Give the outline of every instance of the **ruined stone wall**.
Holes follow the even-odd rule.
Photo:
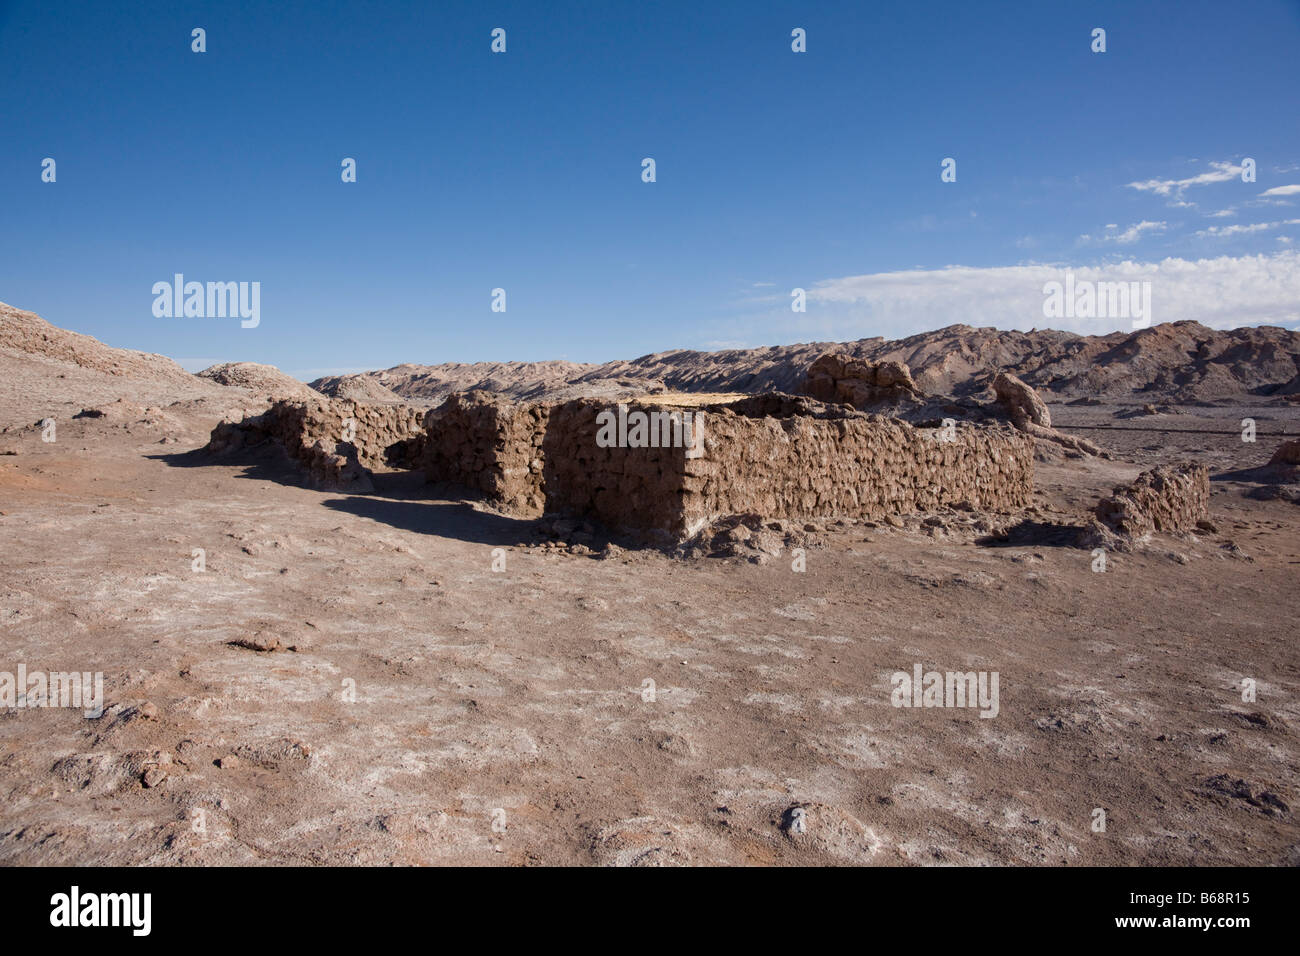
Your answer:
[[[484,393],[461,393],[430,412],[404,405],[372,405],[341,399],[278,402],[262,415],[215,428],[209,450],[223,452],[273,440],[306,469],[311,485],[366,491],[372,471],[394,466],[422,470],[430,480],[452,482],[480,492],[503,509],[525,515],[558,512],[597,519],[609,527],[671,542],[681,541],[720,517],[752,513],[768,518],[878,517],[965,503],[978,510],[1007,511],[1027,505],[1032,488],[1032,440],[1008,427],[959,425],[946,442],[942,432],[793,395],[764,394],[730,404],[688,409],[628,402],[629,413],[702,417],[702,456],[688,454],[692,431],[668,425],[668,447],[601,447],[597,440],[600,413],[618,406],[588,398],[554,405],[520,405]]]
[[[280,445],[289,457],[305,467],[309,484],[319,487],[361,489],[369,486],[369,472],[405,464],[400,458],[406,443],[425,434],[425,411],[405,405],[370,405],[344,400],[322,398],[302,401],[286,400],[276,402],[265,412],[237,423],[223,422],[214,429],[207,447],[211,453],[226,454],[270,440]]]
[[[754,418],[722,409],[706,417],[706,456],[685,462],[685,526],[688,532],[726,514],[755,513],[768,517],[804,519],[844,516],[878,518],[887,514],[923,511],[964,503],[982,511],[1012,511],[1028,505],[1033,483],[1033,441],[1008,429],[957,426],[950,441],[941,441],[941,430],[916,428],[905,422],[876,416]]]
[[[682,535],[685,507],[685,447],[659,448],[599,447],[597,418],[604,410],[617,410],[617,405],[591,400],[577,400],[552,406],[542,447],[544,454],[544,490],[547,510],[597,518],[610,528],[653,533],[675,540]],[[672,409],[628,402],[629,411],[666,413]]]
[[[428,415],[424,444],[414,452],[413,459],[431,481],[448,481],[482,492],[504,509],[532,515],[543,512],[542,444],[549,408],[541,404],[521,405],[484,393],[456,393]]]
[[[1108,529],[1120,535],[1137,537],[1154,532],[1174,533],[1195,530],[1198,521],[1207,519],[1210,493],[1208,468],[1204,464],[1188,462],[1180,464],[1161,466],[1142,473],[1131,485],[1115,487],[1112,496],[1099,500],[1096,510],[1097,520]]]
[[[605,525],[680,541],[723,515],[754,513],[770,518],[880,517],[890,513],[923,511],[964,502],[979,510],[1010,511],[1027,505],[1032,489],[1033,441],[1007,427],[957,427],[951,442],[937,440],[939,430],[916,429],[907,423],[787,396],[764,395],[726,406],[709,406],[695,411],[703,413],[704,455],[691,459],[684,448],[600,448],[596,441],[598,413],[610,406],[590,401],[569,402],[552,408],[543,445],[546,509],[598,517]],[[664,411],[664,407],[629,404],[629,410]]]

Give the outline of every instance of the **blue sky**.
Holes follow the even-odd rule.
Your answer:
[[[906,334],[958,322],[1014,328],[1047,327],[1041,311],[1043,276],[1062,268],[1150,279],[1156,322],[1192,317],[1217,325],[1300,322],[1300,0],[1126,2],[512,3],[471,2],[87,3],[0,2],[0,299],[115,345],[165,353],[196,367],[231,359],[268,362],[300,376],[418,362],[564,358],[590,362],[680,347],[711,348]],[[235,318],[155,318],[151,286],[180,272],[189,280],[261,282],[261,324],[245,330]],[[808,289],[807,313],[790,311],[792,288]],[[342,158],[357,159],[357,183],[340,182]],[[490,52],[492,28],[507,30],[507,53]],[[940,161],[957,159],[957,182],[940,182]],[[207,30],[207,53],[191,52],[192,28]],[[791,52],[792,28],[807,30],[807,53]],[[491,289],[506,289],[507,312],[491,312]],[[1106,29],[1107,52],[1091,52],[1093,27]],[[642,158],[655,158],[657,182],[641,182]],[[43,158],[56,159],[57,182],[41,182]],[[1241,182],[1243,158],[1257,161],[1257,182]],[[1076,323],[1081,331],[1108,331],[1122,322]]]

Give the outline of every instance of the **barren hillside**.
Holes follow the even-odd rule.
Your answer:
[[[1061,400],[1090,397],[1124,400],[1193,402],[1281,393],[1300,374],[1300,332],[1271,327],[1216,331],[1194,322],[1175,322],[1127,334],[1084,336],[1050,330],[1019,332],[955,325],[899,340],[865,339],[841,345],[826,342],[711,352],[676,350],[596,365],[563,362],[402,365],[386,370],[314,382],[316,388],[332,393],[343,382],[365,380],[380,385],[411,402],[434,403],[454,391],[483,388],[517,399],[549,398],[617,385],[720,392],[798,391],[809,364],[832,348],[872,362],[901,361],[910,367],[919,386],[927,392],[959,395],[982,389],[996,370],[1007,370]]]

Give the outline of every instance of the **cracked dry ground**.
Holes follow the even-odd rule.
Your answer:
[[[303,489],[275,465],[182,467],[166,453],[199,446],[215,418],[197,417],[167,446],[157,426],[68,421],[51,446],[32,433],[0,465],[0,604],[5,668],[103,671],[109,709],[96,721],[70,710],[7,710],[0,718],[0,862],[12,864],[701,864],[871,863],[1198,864],[1297,863],[1297,659],[1294,602],[1300,543],[1300,508],[1285,501],[1247,501],[1234,486],[1216,483],[1211,509],[1221,532],[1111,559],[1107,573],[1092,573],[1089,553],[1044,542],[993,546],[968,533],[848,526],[826,531],[798,574],[786,554],[765,564],[628,552],[606,560],[515,546],[528,538],[528,524],[451,501],[425,501],[407,476],[386,479],[373,497]],[[919,662],[938,670],[998,670],[1001,713],[893,708],[889,675]],[[1074,518],[1136,466],[1094,461],[1039,465],[1038,515],[1047,523]],[[805,833],[781,824],[793,806],[804,806]],[[1249,466],[1271,450],[1226,448]],[[1257,680],[1258,701],[1242,703],[1241,678]],[[1106,832],[1091,831],[1095,807],[1106,809]],[[492,572],[495,547],[506,549],[506,571]],[[191,570],[194,548],[206,551],[206,572]]]

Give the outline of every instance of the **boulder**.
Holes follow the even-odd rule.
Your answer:
[[[1024,431],[1025,422],[1051,429],[1052,425],[1049,410],[1036,391],[1016,376],[1000,371],[993,381],[993,388],[998,400],[1007,410],[1013,423]]]
[[[825,353],[808,368],[803,389],[804,393],[820,401],[844,404],[860,409],[884,403],[891,404],[917,400],[921,395],[907,366],[899,361],[886,361],[877,364],[863,361],[844,353]]]

